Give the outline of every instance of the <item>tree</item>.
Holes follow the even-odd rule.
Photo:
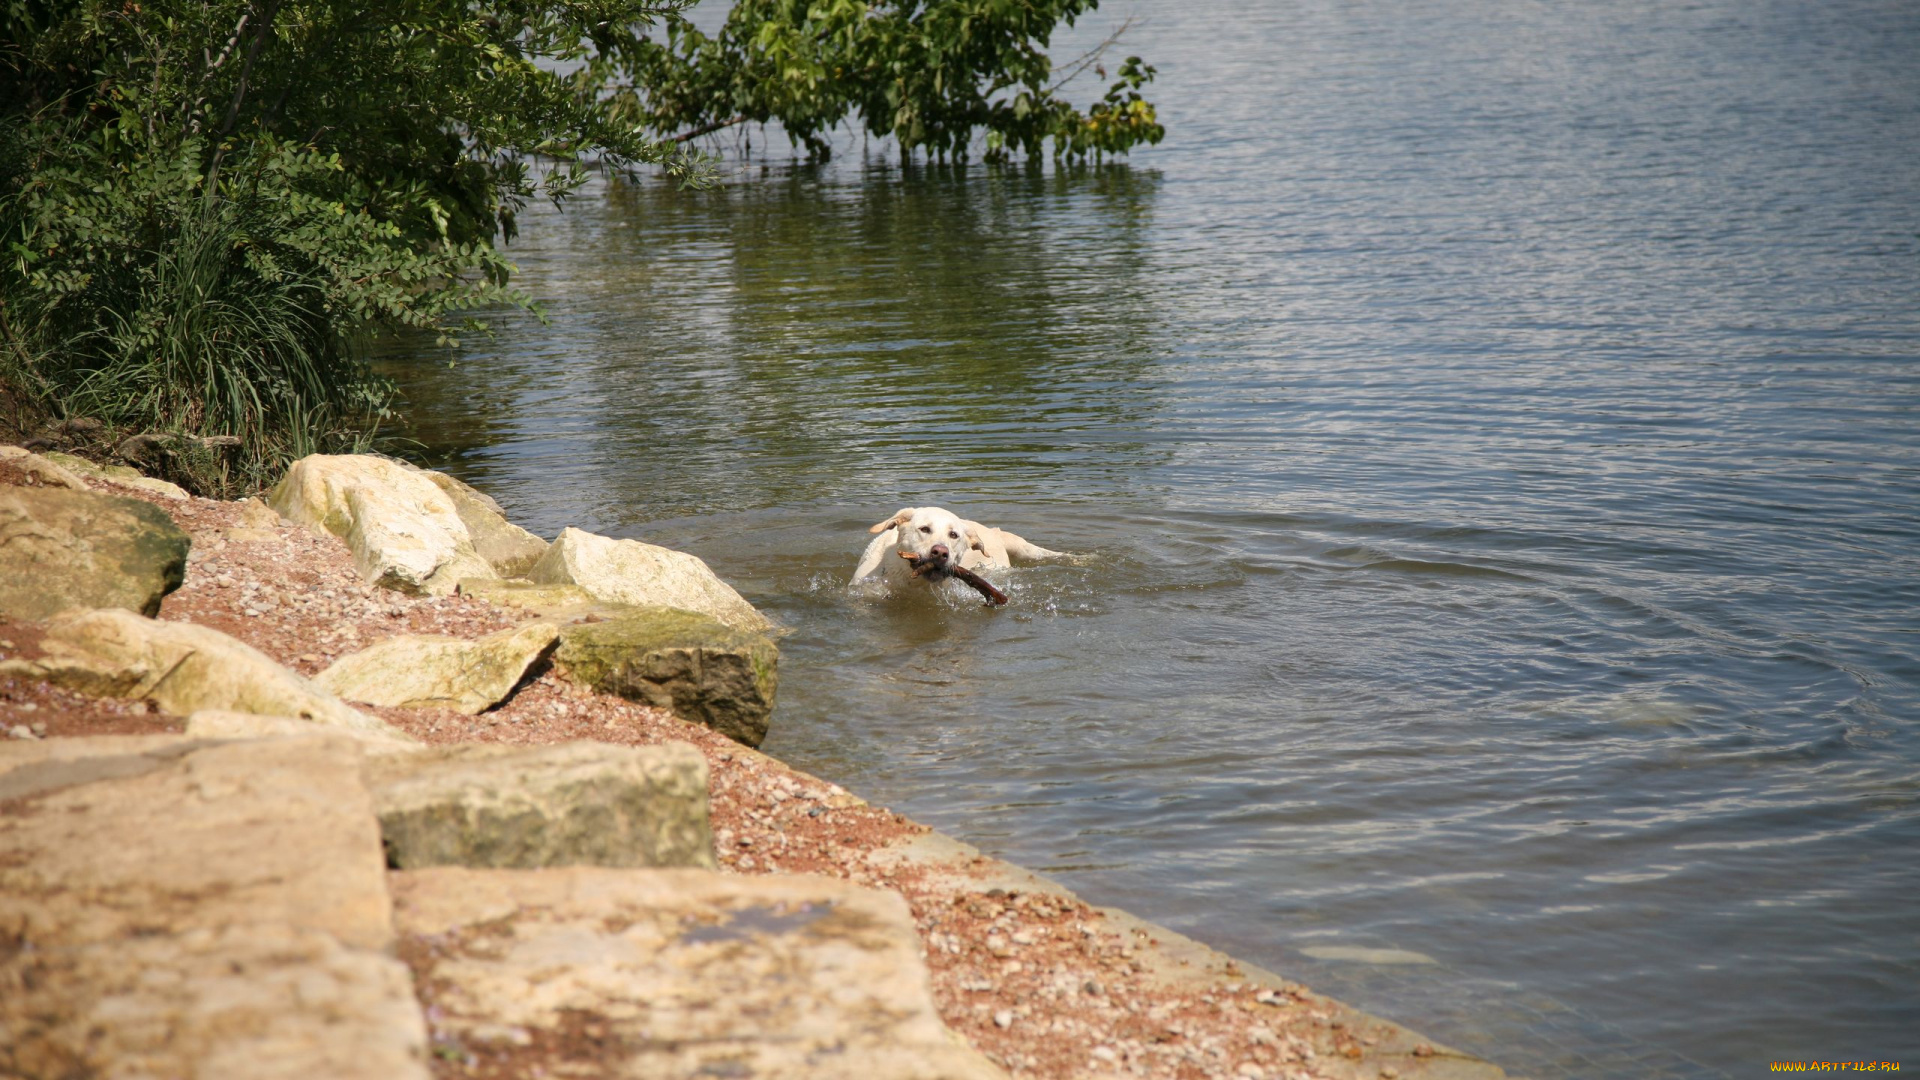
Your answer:
[[[689,134],[749,119],[778,119],[816,154],[825,154],[824,132],[854,113],[903,147],[962,155],[979,127],[993,156],[1054,140],[1056,154],[1121,152],[1162,132],[1138,91],[1154,71],[1130,58],[1106,98],[1082,114],[1058,97],[1045,47],[1054,26],[1092,9],[1097,0],[741,1],[712,40],[678,17],[688,0],[0,0],[0,386],[53,412],[94,416],[125,429],[226,437],[243,447],[237,458],[178,460],[175,477],[204,491],[256,487],[292,455],[364,445],[389,411],[393,391],[363,360],[368,334],[397,324],[454,333],[476,306],[530,303],[513,289],[503,250],[528,199],[570,197],[597,166],[618,171],[649,163],[696,183],[706,163],[683,148]]]
[[[824,159],[831,150],[825,134],[856,116],[869,134],[895,139],[903,155],[920,150],[965,158],[977,130],[984,129],[986,157],[1005,158],[1014,150],[1037,156],[1050,140],[1055,157],[1120,154],[1139,144],[1159,142],[1164,130],[1140,90],[1155,73],[1137,57],[1126,58],[1106,95],[1083,113],[1058,94],[1064,83],[1098,60],[1098,49],[1058,79],[1047,49],[1053,31],[1098,7],[1096,0],[739,0],[716,35],[708,36],[682,20],[669,20],[661,36],[643,36],[600,55],[581,73],[585,81],[619,88],[608,100],[613,113],[659,133],[683,139],[740,123],[779,121],[795,144]]]

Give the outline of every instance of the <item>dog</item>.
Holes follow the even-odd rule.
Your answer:
[[[855,583],[877,573],[892,585],[919,579],[937,581],[943,578],[937,571],[951,564],[969,570],[1008,568],[1013,558],[1036,559],[1064,557],[1066,553],[1046,549],[1008,531],[978,524],[938,507],[908,507],[869,528],[874,535],[852,576]]]

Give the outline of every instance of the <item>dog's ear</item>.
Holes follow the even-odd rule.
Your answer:
[[[969,546],[972,550],[980,551],[984,553],[984,549],[981,540],[977,537],[970,535]]]
[[[870,534],[877,534],[893,528],[905,525],[911,519],[914,508],[903,508],[892,517],[874,525],[869,529]]]

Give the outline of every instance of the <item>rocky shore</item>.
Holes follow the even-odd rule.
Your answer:
[[[451,478],[376,457],[309,457],[263,500],[209,502],[132,472],[6,446],[0,453],[0,1077],[860,1077],[1494,1078],[1499,1069],[1071,893],[760,754],[777,686],[777,629],[693,555],[568,529],[550,543],[514,527],[492,500]]]

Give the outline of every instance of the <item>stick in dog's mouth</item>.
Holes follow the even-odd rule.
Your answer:
[[[953,563],[947,557],[935,555],[918,556],[910,552],[901,551],[898,555],[910,563],[912,576],[923,577],[935,582],[951,577],[961,581],[982,594],[990,606],[1005,605],[1010,601],[1006,594],[972,571]]]

